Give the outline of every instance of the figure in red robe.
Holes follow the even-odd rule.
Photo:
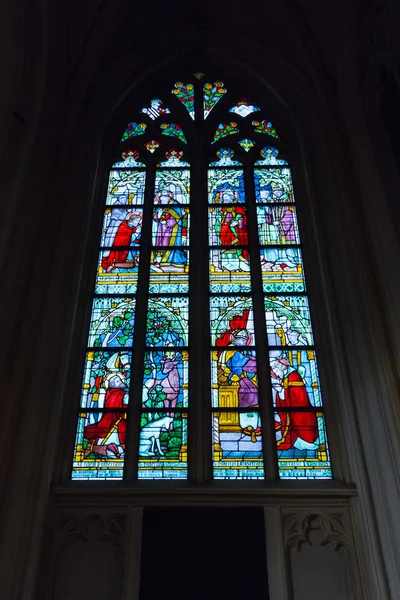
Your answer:
[[[141,214],[133,212],[127,215],[126,219],[121,222],[115,235],[112,245],[112,250],[108,252],[104,250],[102,260],[102,268],[108,272],[109,272],[115,268],[133,268],[136,264],[135,260],[131,261],[127,261],[128,255],[130,251],[130,245],[140,244],[141,222]]]
[[[283,358],[273,358],[270,363],[273,386],[276,391],[275,402],[277,410],[277,417],[275,421],[275,427],[278,451],[297,449],[302,450],[315,450],[318,437],[317,417],[313,411],[294,411],[286,412],[285,408],[312,408],[305,385],[304,381],[298,371],[290,368],[289,363]]]
[[[124,398],[126,391],[126,386],[119,375],[113,375],[109,380],[105,398],[104,408],[113,409],[117,411],[104,412],[99,421],[85,426],[84,433],[84,437],[90,442],[85,452],[86,456],[93,452],[106,456],[114,455],[118,458],[124,453],[126,438],[126,416],[123,411],[124,407]],[[119,444],[113,443],[107,444],[107,440],[111,437],[115,432],[118,438]],[[99,445],[98,441],[102,439],[102,443]]]

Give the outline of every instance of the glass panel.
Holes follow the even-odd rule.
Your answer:
[[[300,243],[295,207],[292,205],[272,205],[268,206],[257,206],[257,215],[259,239],[261,245],[291,245]]]
[[[188,293],[189,271],[189,251],[181,249],[174,250],[155,250],[151,252],[150,265],[149,292],[154,294],[163,293]]]
[[[215,131],[212,143],[214,143],[223,138],[227,136],[233,135],[239,133],[239,131],[237,123],[232,121],[233,122],[227,123],[223,123],[219,124],[217,130]]]
[[[148,305],[146,332],[146,346],[188,346],[188,329],[189,301],[187,297],[162,297],[160,298],[149,298]]]
[[[243,171],[239,169],[209,169],[208,174],[208,197],[209,203],[222,204],[245,203],[245,195]]]
[[[151,351],[145,353],[142,404],[142,408],[153,409],[171,409],[183,407],[187,407],[188,403],[188,352],[171,349],[163,351]]]
[[[246,210],[243,206],[237,205],[219,208],[215,207],[209,207],[209,241],[210,245],[226,246],[239,245],[248,245],[248,235]]]
[[[267,330],[268,342],[270,346],[295,346],[312,345],[314,342],[312,330],[307,296],[271,296],[264,299],[265,313]]]
[[[145,181],[146,175],[145,171],[131,170],[112,170],[110,173],[106,205],[142,205],[144,200]]]
[[[135,309],[135,300],[131,298],[112,297],[112,298],[96,297],[93,302],[88,344],[89,346],[100,347],[111,347],[132,346],[133,340]]]
[[[327,442],[324,417],[321,412],[277,411],[274,415],[279,473],[281,479],[330,479],[332,476],[329,452]]]
[[[155,183],[155,195],[154,204],[189,204],[190,196],[190,171],[187,169],[172,169],[174,170],[162,171],[157,171]]]
[[[229,167],[238,166],[242,166],[242,163],[238,161],[233,159],[235,153],[232,148],[220,148],[216,153],[218,160],[210,163],[210,166]]]
[[[150,101],[150,106],[142,108],[141,112],[148,115],[154,121],[158,116],[168,114],[171,112],[163,103],[160,99],[156,98]]]
[[[166,414],[162,412],[156,413],[142,412],[139,442],[139,458],[138,479],[187,479],[187,413],[174,413]]]
[[[253,312],[252,298],[248,297],[234,297],[236,296],[222,297],[210,297],[211,344],[214,346],[226,346],[230,345],[241,346],[246,346],[255,344]]]
[[[108,412],[104,413],[92,412],[79,414],[73,462],[72,478],[81,480],[122,479],[125,452],[126,432],[126,412]]]
[[[233,112],[240,116],[244,118],[245,117],[255,112],[260,111],[260,108],[248,103],[248,102],[243,100],[238,102],[236,106],[232,107],[229,111],[229,112]]]
[[[256,357],[255,351],[246,349],[237,350],[232,347],[224,350],[214,350],[211,354],[211,372],[212,394],[212,407],[239,409],[237,408],[258,407],[258,387]],[[231,346],[236,346],[234,341]]]
[[[123,250],[114,250],[104,250],[99,253],[99,259],[96,282],[95,292],[101,294],[132,294],[136,292],[138,275],[139,252],[127,249]]]
[[[159,142],[155,140],[152,140],[143,144],[150,153],[154,153],[158,148],[160,145],[160,143]]]
[[[113,352],[112,351],[89,351],[86,356],[81,398],[81,407],[92,410],[94,409],[113,408],[122,408],[127,405],[129,399],[128,394],[130,382],[130,378],[131,352],[125,351]]]
[[[315,350],[286,349],[288,350],[274,350],[270,351],[270,359],[271,381],[273,392],[273,398],[274,406],[284,409],[291,408],[299,408],[303,409],[322,406],[322,402]]]
[[[101,241],[101,246],[114,247],[129,247],[127,246],[137,247],[140,243],[143,213],[142,209],[122,208],[115,208],[113,209],[107,209],[105,213]]]
[[[260,417],[257,411],[249,411],[242,412],[229,411],[214,412],[212,416],[213,438],[213,473],[214,479],[264,479],[264,473],[262,447],[262,434]]]
[[[247,138],[245,138],[238,142],[238,144],[247,152],[249,152],[255,144],[256,143]]]
[[[168,247],[179,246],[187,246],[189,243],[189,209],[175,206],[165,207],[160,206],[154,209],[153,213],[152,234],[152,244],[155,246],[164,246]]]
[[[255,169],[254,172],[255,183],[256,201],[261,204],[274,202],[285,203],[289,202],[293,203],[294,199],[291,175],[290,169],[283,167],[284,168],[261,169]]]
[[[162,134],[180,139],[183,143],[187,143],[187,141],[183,131],[180,125],[176,123],[162,123],[160,126]]]
[[[266,134],[276,138],[279,139],[279,137],[276,131],[271,122],[267,121],[268,120],[264,120],[262,121],[253,121],[252,124],[254,128],[255,133]]]
[[[279,248],[265,248],[260,251],[261,264],[263,288],[264,292],[302,292],[306,290],[301,252],[298,248],[277,249]]]
[[[129,138],[145,134],[146,132],[147,125],[144,123],[138,123],[132,122],[128,124],[128,125],[120,141],[122,142]]]
[[[261,160],[255,162],[255,165],[280,165],[289,164],[284,159],[278,158],[279,153],[278,149],[271,146],[266,146],[260,150],[260,154],[262,158]]]
[[[211,292],[235,293],[250,292],[251,288],[249,257],[248,249],[232,248],[231,249],[221,250],[214,249],[210,251],[210,284]]]
[[[193,120],[195,119],[194,104],[194,86],[191,84],[185,84],[181,82],[176,82],[173,88],[170,92],[175,95],[183,105],[186,109]]]
[[[214,83],[206,83],[203,87],[203,100],[204,118],[205,120],[217,103],[227,91],[224,87],[224,82],[218,81]]]

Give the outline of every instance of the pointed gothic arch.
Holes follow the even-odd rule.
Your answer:
[[[160,95],[133,108],[134,120],[130,120],[121,136],[118,146],[110,173],[81,396],[74,458],[73,479],[188,479],[195,482],[200,479],[331,478],[331,470],[322,403],[289,164],[279,153],[286,150],[269,118],[264,100],[258,106],[238,95],[234,85],[228,91],[222,82],[199,73],[161,89]]]

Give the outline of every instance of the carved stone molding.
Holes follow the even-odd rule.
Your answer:
[[[303,544],[312,545],[310,538],[310,532],[317,529],[321,534],[320,546],[325,546],[330,543],[335,551],[339,550],[341,547],[348,548],[349,544],[348,533],[344,520],[344,515],[341,513],[329,513],[323,514],[313,513],[305,515],[306,514],[289,514],[284,517],[283,527],[285,546],[287,549],[294,548],[299,552]]]
[[[61,528],[59,536],[59,543],[64,546],[70,546],[78,541],[87,542],[110,542],[114,546],[122,545],[124,537],[124,531],[123,524],[124,518],[122,515],[110,514],[105,515],[92,513],[87,515],[77,514],[73,514],[63,515]]]

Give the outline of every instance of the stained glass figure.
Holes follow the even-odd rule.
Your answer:
[[[162,135],[165,135],[177,138],[186,144],[187,142],[186,138],[182,129],[180,125],[175,123],[162,123],[160,126]]]
[[[137,288],[139,257],[139,252],[134,250],[127,249],[116,251],[107,249],[100,251],[95,290],[96,294],[134,294]],[[110,252],[115,252],[111,260],[110,256]],[[108,265],[106,268],[102,265]]]
[[[72,476],[74,478],[121,478],[126,438],[126,410],[128,403],[128,393],[130,378],[131,353],[125,351],[121,352],[105,352],[96,350],[87,353],[84,375],[81,406],[84,410],[79,417]]]
[[[232,121],[233,122],[227,123],[223,123],[219,124],[217,129],[214,134],[214,137],[212,143],[216,142],[224,137],[232,135],[239,133],[238,127],[237,123]]]
[[[255,163],[256,167],[258,165],[274,166],[279,165],[287,165],[288,163],[283,159],[278,158],[279,153],[278,149],[270,146],[266,146],[259,152],[263,160],[256,161]]]
[[[222,204],[245,203],[245,192],[243,171],[238,169],[217,169],[211,168],[208,172],[208,197],[209,203],[218,204]]]
[[[219,246],[248,245],[248,234],[246,209],[238,203],[232,206],[214,207],[209,207],[209,244]]]
[[[265,248],[260,251],[261,266],[263,287],[264,292],[305,292],[305,283],[302,259],[300,249],[296,248],[287,248],[283,249],[277,248]]]
[[[161,346],[179,347],[188,345],[188,335],[189,301],[187,297],[173,297],[164,296],[160,297],[150,297],[148,301],[148,307],[146,327],[146,345],[150,347]]]
[[[126,412],[120,412],[106,413],[112,416],[113,423],[110,429],[108,424],[103,427],[99,413],[84,411],[78,417],[77,429],[71,478],[75,480],[121,480],[123,476],[123,469],[125,453],[126,429]],[[115,426],[115,431],[110,430]]]
[[[243,100],[238,102],[235,106],[230,109],[230,112],[232,112],[244,118],[245,117],[255,112],[260,111],[260,108],[257,107],[251,104],[247,101]]]
[[[300,243],[295,207],[292,205],[288,205],[278,204],[280,205],[257,206],[257,216],[259,239],[261,245],[291,245]]]
[[[156,166],[161,167],[172,167],[176,166],[180,167],[189,166],[189,163],[181,160],[183,153],[182,151],[175,149],[169,149],[165,154],[167,160],[161,162]]]
[[[291,174],[289,168],[283,167],[284,168],[255,169],[254,174],[256,197],[256,201],[259,203],[282,202],[294,202],[293,188]]]
[[[93,302],[88,344],[89,347],[121,347],[132,346],[133,340],[135,308],[135,298],[115,297],[96,297]]]
[[[262,446],[262,434],[261,421],[258,412],[249,408],[244,411],[229,410],[214,412],[212,416],[213,438],[213,479],[264,479],[264,472]],[[227,396],[232,394],[231,390]]]
[[[275,418],[275,428],[278,453],[278,459],[281,477],[299,478],[331,477],[329,455],[326,440],[325,428],[322,414],[318,409],[322,404],[318,372],[314,350],[288,350],[270,350],[271,381],[274,405],[276,409]]]
[[[145,181],[146,175],[145,171],[127,170],[112,170],[110,173],[106,205],[142,205],[144,200]]]
[[[248,297],[226,296],[212,296],[210,299],[210,312],[211,342],[213,346],[236,346],[247,347],[255,344],[255,340],[252,297]]]
[[[210,163],[210,166],[225,166],[223,167],[230,166],[242,166],[242,163],[238,161],[233,159],[234,154],[234,150],[230,148],[220,148],[216,153],[219,160]]]
[[[122,153],[121,158],[122,156],[122,161],[117,161],[119,162],[114,163],[113,168],[127,168],[144,167],[145,165],[143,162],[139,161],[139,152],[135,149],[127,149]]]
[[[255,144],[256,143],[251,140],[247,138],[245,138],[237,143],[246,151],[247,152],[249,152],[254,146]]]
[[[138,479],[187,479],[187,413],[176,412],[168,413],[161,411],[155,412],[143,412],[141,418],[139,441],[139,454]]]
[[[269,346],[306,346],[313,345],[314,341],[312,331],[308,301],[307,296],[267,296],[264,300],[266,324],[268,341]]]
[[[121,143],[122,142],[129,138],[145,134],[147,126],[145,123],[138,123],[133,122],[129,123],[121,139]]]
[[[152,140],[143,144],[150,153],[154,153],[158,148],[160,145],[160,143],[159,142],[155,140]]]
[[[81,398],[81,407],[90,410],[116,408],[122,409],[128,402],[128,392],[130,380],[130,374],[131,352],[125,350],[113,351],[96,350],[87,353],[84,371],[83,387]]]
[[[153,120],[157,119],[161,115],[169,114],[171,112],[168,108],[164,106],[163,102],[160,99],[156,98],[150,101],[150,106],[142,108],[141,112],[149,116]]]
[[[157,250],[151,251],[150,265],[149,291],[154,294],[187,293],[189,280],[189,258],[188,251],[183,249],[165,250]]]
[[[271,122],[264,120],[262,121],[253,121],[252,124],[254,128],[254,133],[266,134],[278,139],[279,139],[279,137],[276,131]]]
[[[145,353],[142,398],[142,406],[146,409],[156,409],[169,412],[176,408],[188,407],[188,353],[172,347],[171,349],[162,351],[150,351]]]
[[[193,120],[195,119],[194,104],[194,88],[193,84],[185,84],[181,82],[176,82],[174,87],[171,91],[172,95],[173,93],[185,107]]]
[[[166,247],[185,246],[189,245],[189,209],[176,206],[161,206],[155,208],[153,212],[152,235],[152,244],[159,247],[166,246]]]
[[[211,292],[218,293],[239,293],[251,291],[251,286],[249,254],[247,249],[233,247],[225,250],[220,250],[212,249],[210,252],[210,286]]]
[[[106,210],[103,223],[103,228],[101,240],[101,245],[107,247],[113,247],[113,250],[109,252],[112,257],[117,258],[117,263],[119,257],[114,257],[117,248],[126,247],[137,247],[140,243],[143,213],[142,209],[134,208],[125,208],[119,207]]]
[[[205,73],[201,72],[197,72],[193,74],[196,79],[201,80],[205,75]]]
[[[218,81],[214,83],[206,83],[203,87],[203,100],[204,118],[205,120],[217,103],[227,91],[224,87],[224,82]]]
[[[174,170],[162,171],[157,171],[155,183],[155,196],[154,201],[155,205],[185,204],[189,204],[190,198],[190,171],[187,169],[172,169]]]

